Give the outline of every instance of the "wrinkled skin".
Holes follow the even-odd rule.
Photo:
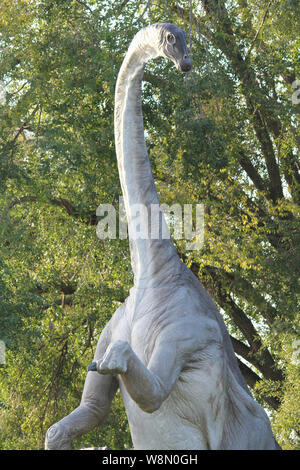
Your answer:
[[[134,285],[127,300],[115,313],[101,334],[93,362],[89,367],[80,406],[48,430],[46,438],[46,449],[69,449],[73,439],[102,424],[108,413],[116,390],[120,388],[124,402],[135,449],[273,449],[277,447],[265,412],[253,399],[240,373],[228,334],[221,316],[212,300],[196,278],[180,260],[170,239],[137,239],[129,229],[132,266],[135,276]],[[134,39],[123,62],[116,87],[115,120],[116,148],[121,182],[129,226],[134,220],[133,204],[140,203],[146,207],[146,217],[152,203],[159,204],[144,139],[141,103],[141,86],[144,64],[152,58],[163,56],[173,61],[180,71],[191,70],[191,62],[188,56],[184,32],[172,24],[156,24],[141,30]]]

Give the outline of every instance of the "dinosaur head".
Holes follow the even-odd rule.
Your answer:
[[[159,23],[152,25],[159,30],[159,43],[158,47],[161,55],[173,61],[176,66],[178,70],[185,72],[191,71],[192,66],[192,62],[188,54],[186,39],[186,32],[181,29],[175,25],[168,23]]]

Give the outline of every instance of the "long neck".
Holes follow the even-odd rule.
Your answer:
[[[134,40],[127,53],[119,73],[116,87],[115,100],[115,136],[119,173],[124,200],[128,224],[131,256],[132,265],[135,277],[135,285],[142,287],[147,287],[158,284],[168,277],[173,276],[180,272],[181,264],[171,239],[163,238],[161,229],[158,237],[151,235],[151,209],[153,215],[153,207],[158,207],[159,201],[147,151],[144,135],[141,96],[141,84],[143,76],[145,62],[155,55],[155,51],[140,42],[136,44]],[[166,222],[162,214],[161,221],[165,233]],[[136,234],[135,229],[139,226],[141,232]]]

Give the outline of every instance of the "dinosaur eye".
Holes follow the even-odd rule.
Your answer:
[[[176,40],[175,36],[173,34],[169,33],[168,33],[167,37],[167,41],[171,44],[174,44]]]

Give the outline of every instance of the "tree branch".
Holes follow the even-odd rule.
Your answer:
[[[39,108],[39,103],[30,114],[28,117],[28,119],[22,123],[17,132],[13,138],[9,143],[9,144],[14,145],[19,136],[23,131],[27,125],[27,124],[29,121],[35,114]]]
[[[201,268],[202,275],[206,278],[218,279],[219,285],[222,285],[229,293],[232,292],[243,299],[247,302],[255,307],[267,321],[269,325],[273,324],[277,315],[277,310],[255,289],[249,281],[244,278],[238,273],[230,273],[220,268],[207,265]],[[191,266],[191,269],[195,276],[199,279],[200,266],[199,263],[193,262]],[[186,254],[178,253],[182,260],[186,261]]]
[[[210,275],[214,274],[218,276],[222,280],[222,284],[230,291],[241,297],[246,301],[254,306],[262,315],[265,318],[269,325],[273,324],[276,318],[277,312],[275,308],[255,289],[249,281],[244,278],[239,274],[235,273],[230,273],[222,269],[211,266],[205,266],[204,271],[205,272]]]
[[[243,150],[242,149],[239,153],[239,162],[243,169],[247,174],[252,181],[256,188],[260,191],[265,192],[267,189],[266,185],[264,181],[261,177],[256,169],[253,165],[249,158],[247,157],[246,156]]]
[[[262,20],[260,25],[252,42],[246,54],[245,59],[245,61],[251,52],[254,45],[261,30],[264,24],[268,13],[271,5],[272,4],[272,0],[270,0],[268,4]]]
[[[86,3],[81,0],[76,0],[77,2],[78,3],[84,7],[85,9],[89,10],[90,14],[91,13],[92,15],[93,11]]]
[[[75,218],[80,218],[85,224],[90,225],[96,225],[97,223],[96,211],[88,214],[79,214],[74,205],[68,200],[64,198],[53,198],[46,201],[40,200],[43,203],[47,202],[55,206],[61,207],[66,210],[67,214]],[[10,203],[9,208],[10,210],[17,205],[28,202],[38,202],[39,200],[37,196],[25,196],[16,199]]]
[[[256,383],[261,382],[261,378],[239,359],[237,357],[239,367],[244,378],[247,384],[250,388],[254,388],[256,384]],[[262,399],[271,407],[276,410],[278,409],[281,403],[276,398],[271,396],[266,396],[266,394],[262,395]]]
[[[263,368],[253,353],[253,352],[249,346],[245,345],[242,341],[238,340],[232,336],[230,335],[231,342],[232,342],[235,353],[242,357],[243,358],[252,365],[263,374],[264,370]]]

